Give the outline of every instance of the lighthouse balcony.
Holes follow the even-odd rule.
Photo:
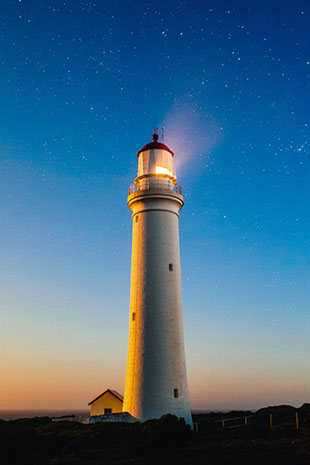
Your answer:
[[[129,195],[139,191],[143,191],[152,189],[165,190],[169,190],[173,191],[182,195],[182,188],[179,184],[174,184],[169,180],[160,179],[157,183],[153,178],[151,182],[145,179],[143,182],[139,182],[139,185],[133,184],[129,187]]]

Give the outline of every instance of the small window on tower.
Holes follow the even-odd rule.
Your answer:
[[[169,263],[169,271],[173,271],[173,264],[171,263]]]
[[[139,219],[138,215],[136,215],[135,218],[135,222],[137,223]]]
[[[179,397],[179,394],[178,389],[174,389],[174,397],[177,398]]]
[[[132,321],[135,321],[135,313],[132,313]]]
[[[112,414],[112,408],[105,408],[104,411],[104,415],[108,415]]]

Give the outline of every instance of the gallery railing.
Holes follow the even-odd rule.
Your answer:
[[[170,180],[163,180],[157,181],[157,182],[152,179],[153,180],[144,180],[140,182],[139,181],[138,187],[136,184],[132,184],[129,188],[129,195],[139,191],[153,189],[166,189],[171,190],[180,194],[182,194],[182,188],[181,186],[177,184],[173,184]]]

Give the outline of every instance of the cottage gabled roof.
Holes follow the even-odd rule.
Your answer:
[[[110,393],[116,397],[116,398],[122,402],[123,402],[123,396],[115,390],[108,389],[105,391],[90,402],[87,404],[90,405],[104,395],[109,392]]]

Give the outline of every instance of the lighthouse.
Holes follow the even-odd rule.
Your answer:
[[[182,191],[177,182],[173,166],[174,153],[164,144],[158,141],[158,134],[153,134],[153,142],[146,145],[138,152],[138,175],[130,189],[127,202],[132,214],[133,223],[130,304],[128,356],[123,411],[128,412],[134,417],[143,420],[158,418],[165,414],[174,414],[192,427],[192,422],[188,394],[183,331],[179,234],[179,213],[184,203]]]

